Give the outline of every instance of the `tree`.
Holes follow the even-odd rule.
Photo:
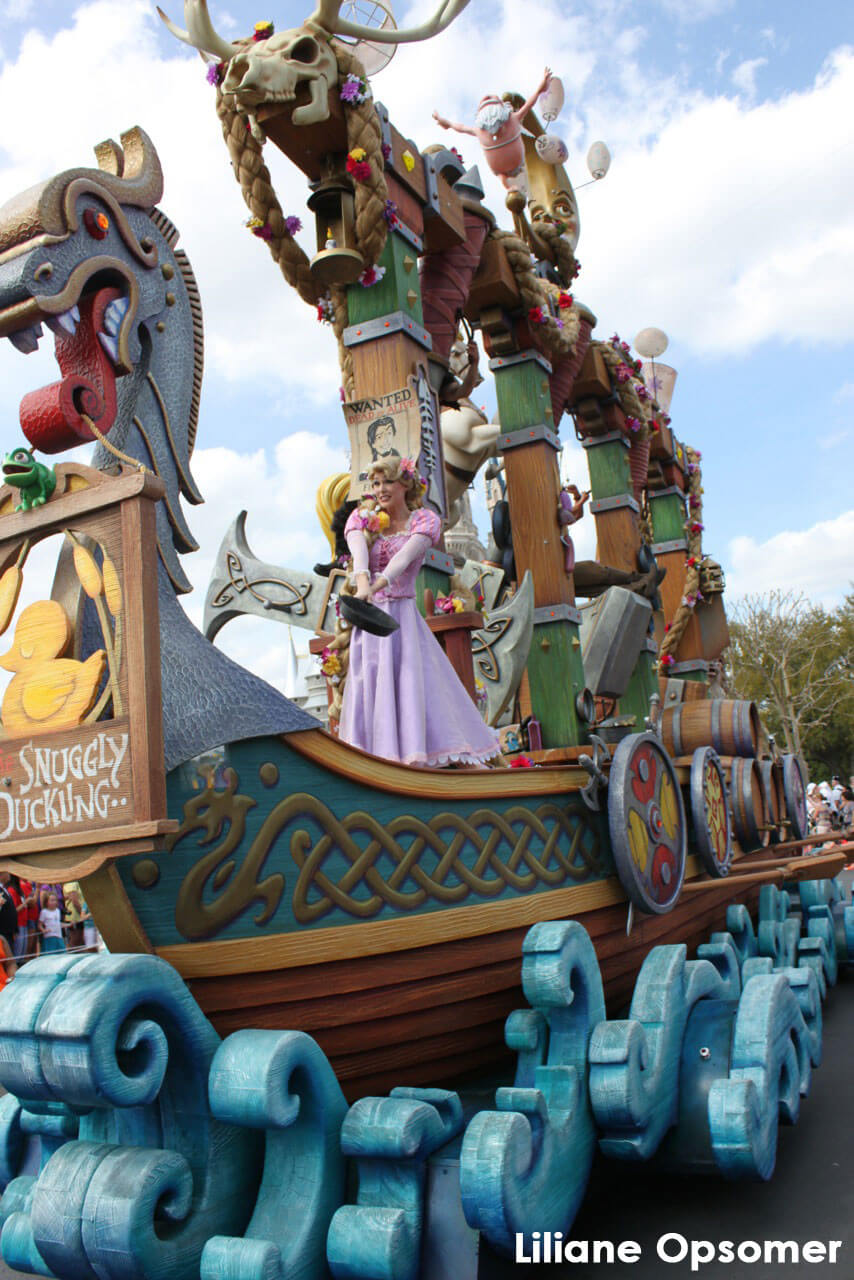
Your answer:
[[[828,776],[836,771],[847,778],[854,762],[854,593],[832,613],[789,591],[775,590],[764,596],[746,596],[731,611],[731,696],[755,701],[765,724],[783,750],[804,755],[814,776]]]

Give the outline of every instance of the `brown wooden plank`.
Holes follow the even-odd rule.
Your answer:
[[[593,513],[596,522],[597,544],[596,558],[599,563],[629,572],[635,572],[637,568],[637,555],[640,544],[639,522],[637,514],[630,508],[624,507]]]

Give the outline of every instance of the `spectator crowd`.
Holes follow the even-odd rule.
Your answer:
[[[68,950],[93,952],[99,950],[100,940],[78,882],[38,884],[7,872],[0,872],[0,989],[14,976],[19,966],[41,954]]]

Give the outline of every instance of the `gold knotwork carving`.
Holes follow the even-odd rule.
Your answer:
[[[192,831],[201,831],[200,845],[221,841],[195,863],[183,880],[176,902],[176,927],[190,942],[214,936],[257,900],[263,906],[254,923],[266,925],[279,907],[286,879],[280,872],[258,880],[271,847],[291,826],[298,824],[290,839],[290,853],[298,869],[292,904],[294,917],[301,924],[315,923],[336,909],[362,920],[373,918],[386,906],[409,913],[432,900],[444,906],[459,906],[472,896],[495,898],[508,888],[525,893],[542,886],[552,888],[602,875],[599,837],[581,813],[548,802],[534,809],[514,804],[502,813],[483,808],[464,816],[447,810],[425,822],[412,815],[401,814],[383,825],[365,811],[353,811],[340,821],[322,801],[307,793],[294,793],[272,808],[239,867],[234,856],[245,836],[246,815],[256,802],[249,796],[237,794],[237,774],[227,770],[225,791],[210,786],[185,804],[183,825],[167,844],[170,852]],[[206,904],[202,898],[208,884],[216,896]],[[530,846],[535,839],[543,846],[536,853]],[[331,857],[337,861],[333,872],[328,866]],[[463,856],[474,853],[470,866]]]
[[[291,839],[291,854],[300,870],[293,895],[293,914],[300,923],[314,923],[336,908],[360,919],[373,918],[387,905],[399,911],[413,911],[431,900],[446,906],[459,905],[473,895],[492,899],[508,888],[524,893],[540,886],[556,887],[570,880],[580,882],[601,873],[598,836],[580,814],[548,802],[535,810],[517,804],[500,813],[482,808],[466,816],[452,812],[439,813],[426,822],[411,815],[401,815],[383,825],[366,812],[355,811],[340,822],[323,803],[311,795],[294,795],[278,807],[284,825],[295,817],[313,819],[324,832],[317,841],[306,829],[296,831]],[[331,855],[343,856],[350,864],[336,880],[324,869]],[[474,850],[474,861],[469,867],[462,858],[466,850]],[[353,834],[362,832],[369,838],[363,848]],[[533,839],[542,840],[542,850],[535,853],[530,847]]]

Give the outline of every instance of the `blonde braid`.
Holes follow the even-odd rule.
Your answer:
[[[363,148],[372,169],[369,181],[355,183],[355,230],[357,247],[368,267],[376,263],[385,245],[388,229],[384,216],[388,190],[384,174],[384,158],[382,152],[382,132],[373,99],[369,97],[366,101],[346,108],[348,150]],[[350,50],[341,44],[333,43],[332,47],[338,63],[339,82],[350,73],[367,80],[363,66]]]
[[[552,223],[541,220],[535,220],[532,224],[532,229],[539,238],[547,245],[550,259],[555,266],[565,288],[570,288],[576,273],[576,259],[572,249],[558,227]]]
[[[311,274],[309,259],[296,241],[285,229],[285,217],[275,193],[269,171],[262,158],[262,146],[252,135],[247,126],[247,117],[234,107],[232,95],[225,95],[217,88],[217,112],[231,160],[233,170],[250,213],[271,229],[272,235],[267,242],[271,255],[287,281],[309,305],[316,305],[322,293]]]
[[[526,311],[540,306],[548,317],[547,322],[536,327],[537,335],[551,354],[557,357],[571,354],[580,333],[580,317],[575,308],[564,308],[563,328],[558,328],[549,311],[549,300],[558,296],[560,290],[538,277],[534,271],[529,245],[515,233],[496,229],[489,233],[491,238],[499,241],[504,250],[518,287]]]

